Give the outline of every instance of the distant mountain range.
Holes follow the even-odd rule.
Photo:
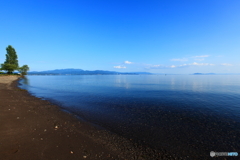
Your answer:
[[[190,74],[193,75],[240,75],[240,73],[193,73],[195,74]]]
[[[121,72],[109,71],[99,70],[91,71],[79,69],[58,69],[54,70],[40,71],[32,71],[28,72],[28,75],[99,75],[97,74],[104,75],[139,75],[141,74],[150,75],[153,73],[145,72]]]
[[[195,73],[192,75],[215,75],[215,73]]]

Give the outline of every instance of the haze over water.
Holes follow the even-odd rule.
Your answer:
[[[185,156],[190,155],[208,155],[211,150],[222,152],[233,151],[240,151],[239,139],[240,131],[240,75],[166,75],[102,75],[64,75],[62,76],[27,76],[27,79],[20,80],[20,87],[26,89],[35,96],[49,100],[60,105],[64,110],[77,115],[85,120],[98,125],[140,144],[148,146],[155,149],[164,149],[176,154]]]

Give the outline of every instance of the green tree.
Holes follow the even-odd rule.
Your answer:
[[[15,65],[6,63],[7,64],[3,63],[5,64],[1,64],[2,71],[3,70],[7,71],[8,74],[12,74],[13,71],[17,69]]]
[[[27,75],[27,71],[29,71],[29,69],[28,65],[23,65],[23,66],[18,68],[18,70],[21,74],[22,75]]]
[[[1,69],[7,71],[8,74],[12,74],[13,71],[18,69],[19,65],[18,64],[18,57],[14,48],[10,45],[5,49],[7,50],[6,59],[4,63],[2,64],[1,65]]]

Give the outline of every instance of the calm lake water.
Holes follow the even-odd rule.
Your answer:
[[[58,104],[65,110],[74,114],[88,121],[136,142],[150,147],[156,149],[163,148],[173,153],[177,153],[180,155],[209,155],[210,150],[222,152],[235,151],[240,152],[240,75],[133,75],[67,75],[65,76],[28,76],[20,81],[20,87],[28,90],[32,95],[46,99]]]

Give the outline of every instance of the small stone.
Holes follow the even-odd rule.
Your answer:
[[[43,140],[43,138],[40,139]]]
[[[19,119],[19,117],[16,118]]]
[[[55,129],[58,129],[58,126],[55,126]]]
[[[70,151],[71,154],[73,154],[73,151]]]
[[[87,156],[83,156],[83,158],[87,158]]]
[[[43,131],[46,132],[48,130],[46,129]]]

